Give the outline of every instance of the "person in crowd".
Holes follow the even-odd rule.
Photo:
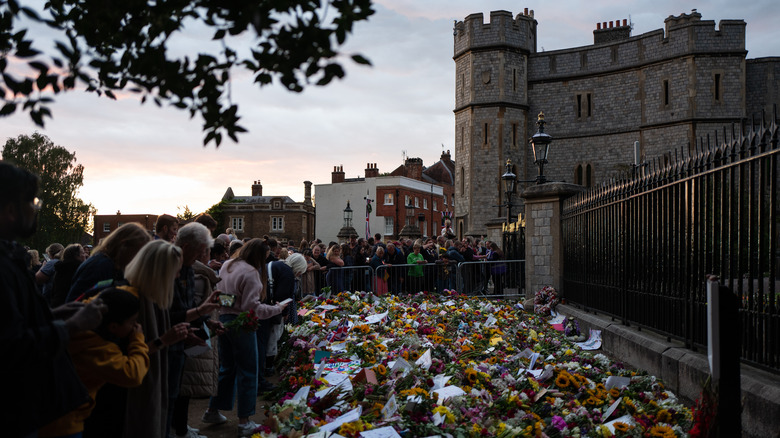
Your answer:
[[[173,282],[182,265],[182,252],[180,248],[164,240],[156,240],[145,245],[127,265],[124,271],[129,284],[116,287],[135,295],[139,301],[138,322],[141,326],[149,353],[149,371],[140,386],[126,389],[108,383],[98,391],[93,412],[85,422],[84,438],[101,437],[136,437],[167,438],[166,422],[168,407],[167,386],[168,370],[166,349],[192,336],[189,323],[184,322],[171,326],[169,310],[174,298]]]
[[[47,260],[35,275],[35,279],[40,288],[45,299],[49,300],[55,272],[55,267],[60,261],[61,254],[64,248],[62,244],[58,243],[53,243],[45,249]]]
[[[307,247],[302,253],[305,259],[307,266],[305,273],[301,276],[301,288],[303,296],[310,295],[318,295],[319,290],[317,290],[315,286],[316,282],[316,278],[320,276],[321,268],[319,264],[313,257],[313,251]]]
[[[33,249],[29,249],[28,251],[29,259],[29,263],[28,268],[33,275],[34,276],[42,266],[40,259],[39,251]]]
[[[328,260],[323,251],[323,246],[321,242],[317,244],[315,241],[315,245],[312,248],[312,257],[315,262],[320,266],[320,271],[314,275],[315,285],[315,292],[318,296],[320,291],[327,285],[325,279],[326,279],[326,275]]]
[[[268,263],[267,268],[269,273],[268,280],[268,289],[267,300],[269,304],[279,301],[287,297],[292,297],[293,301],[278,318],[278,320],[273,319],[273,324],[270,330],[267,342],[263,345],[258,344],[259,362],[259,368],[258,372],[268,377],[275,373],[274,364],[278,351],[278,343],[282,335],[285,323],[297,325],[297,310],[295,305],[300,294],[298,280],[306,270],[306,262],[303,256],[299,254],[293,254],[286,259]]]
[[[421,245],[418,243],[414,243],[412,251],[407,257],[407,264],[417,265],[409,268],[408,271],[408,278],[409,280],[408,291],[413,294],[421,291],[423,284],[423,269],[422,265],[426,263],[425,259],[421,253]]]
[[[176,239],[179,227],[179,223],[177,218],[167,214],[163,214],[157,218],[155,226],[155,240],[161,239],[173,243]]]
[[[463,278],[463,291],[459,291],[465,294],[472,294],[476,292],[475,288],[478,277],[477,266],[470,264],[462,266],[460,271]],[[463,241],[456,243],[457,248],[463,258],[464,262],[472,262],[476,260],[474,257],[474,253],[471,247],[471,238],[464,238]]]
[[[215,243],[221,243],[225,248],[229,248],[232,241],[231,240],[227,234],[222,233],[218,235],[215,239]]]
[[[375,254],[377,246],[378,247],[382,247],[385,251],[386,253],[386,246],[382,239],[382,235],[380,233],[376,233],[374,236],[374,246],[373,251]]]
[[[89,244],[87,244],[83,246],[87,256],[87,259],[91,254],[93,249],[93,245]]]
[[[338,293],[344,290],[344,274],[341,268],[344,266],[344,262],[341,256],[341,249],[339,245],[335,244],[330,247],[326,256],[328,264],[324,265],[328,268],[326,274],[326,284],[330,287],[332,292]]]
[[[55,271],[52,288],[49,297],[49,303],[51,307],[56,307],[65,304],[68,293],[75,273],[80,265],[86,260],[87,256],[86,252],[80,244],[71,244],[63,250],[62,260],[55,265]]]
[[[225,231],[225,233],[228,237],[231,242],[235,240],[238,240],[238,238],[233,228],[227,228]]]
[[[216,274],[218,274],[219,270],[224,262],[228,259],[228,252],[225,246],[215,240],[215,242],[209,252],[209,256],[206,264],[210,268],[215,271]]]
[[[216,317],[216,311],[212,311],[205,323],[205,327],[198,328],[204,337],[210,336],[211,347],[200,354],[195,355],[192,351],[198,347],[196,343],[187,343],[185,353],[188,357],[185,362],[177,405],[182,409],[181,414],[174,416],[172,425],[178,437],[195,438],[199,437],[199,430],[191,427],[187,423],[189,411],[189,398],[194,397],[209,397],[217,395],[217,386],[219,371],[218,348],[218,335],[224,333],[224,328]],[[201,305],[211,296],[220,280],[214,270],[205,264],[209,262],[209,255],[214,252],[206,250],[202,255],[193,265],[195,276],[194,296],[196,305]],[[179,434],[178,430],[185,433]]]
[[[403,274],[402,268],[393,269],[392,265],[401,265],[406,264],[406,259],[403,254],[394,243],[388,243],[386,246],[385,259],[389,277],[387,280],[388,291],[391,293],[397,294],[402,291],[403,284],[402,280]]]
[[[100,292],[100,299],[107,308],[100,325],[93,331],[86,331],[76,334],[69,342],[68,349],[78,375],[88,392],[91,399],[95,398],[100,387],[108,383],[123,387],[140,386],[150,366],[148,347],[145,341],[141,326],[137,321],[140,307],[139,299],[130,292],[115,288],[111,288]],[[84,430],[84,420],[88,418],[95,405],[90,401],[44,427],[39,432],[39,437],[81,437]]]
[[[258,426],[249,418],[255,414],[256,399],[258,387],[258,367],[257,334],[253,331],[231,328],[219,337],[220,370],[217,395],[210,399],[208,409],[203,417],[203,423],[223,423],[228,420],[219,410],[232,410],[234,399],[237,399],[238,431],[240,436],[250,436]],[[232,306],[222,306],[219,310],[221,322],[226,325],[237,318],[240,313],[252,311],[257,318],[265,320],[282,313],[286,306],[277,304],[273,305],[264,304],[266,296],[265,277],[267,276],[265,262],[269,249],[262,239],[252,239],[240,249],[237,257],[226,262],[220,272],[222,294],[234,296]]]
[[[387,293],[387,281],[389,277],[389,272],[385,269],[379,271],[379,267],[385,265],[385,249],[382,247],[377,247],[376,250],[369,263],[376,275],[376,295],[383,295]]]
[[[355,264],[355,260],[353,256],[352,249],[348,243],[343,243],[345,244],[340,245],[340,253],[343,265],[346,269],[342,269],[342,278],[343,286],[344,290],[353,290],[352,283],[355,271],[354,269],[349,269]]]
[[[207,228],[200,223],[192,222],[179,229],[175,244],[182,249],[182,266],[174,283],[174,297],[170,310],[170,320],[173,325],[183,322],[191,323],[195,327],[201,327],[209,317],[209,314],[219,308],[217,296],[213,294],[205,299],[200,305],[196,305],[194,293],[195,275],[192,265],[213,245],[213,240]],[[186,425],[189,399],[185,399],[181,402],[177,402],[181,381],[181,377],[186,358],[184,351],[184,343],[179,343],[168,348],[168,385],[169,406],[174,407],[168,411],[168,427],[169,431],[176,416],[178,424],[183,426],[176,429],[175,433],[180,436],[185,436],[188,432]]]
[[[218,225],[216,221],[212,216],[207,213],[201,213],[195,217],[194,221],[203,225],[208,229],[210,234],[213,235]]]
[[[66,299],[67,302],[75,301],[86,292],[101,282],[120,282],[124,280],[124,271],[126,266],[135,256],[143,246],[151,240],[149,233],[138,223],[126,223],[119,227],[105,238],[94,249],[91,256],[80,265],[73,277],[72,283]]]
[[[495,295],[503,295],[504,275],[505,277],[507,266],[503,263],[490,263],[490,273],[493,279],[494,288],[492,293]],[[496,262],[504,259],[504,254],[495,242],[489,242],[490,248],[486,259],[491,262]]]
[[[370,277],[371,276],[370,269],[368,269],[371,255],[370,250],[365,239],[361,238],[357,240],[357,244],[353,251],[353,265],[361,268],[354,271],[354,272],[351,290],[360,291],[372,291]]]
[[[288,257],[290,253],[287,248],[281,248],[278,255],[278,260],[280,261],[284,261]]]
[[[28,251],[14,240],[31,237],[37,229],[37,218],[42,202],[37,198],[39,179],[33,174],[4,161],[0,161],[0,337],[3,341],[3,358],[0,362],[0,373],[5,379],[3,390],[8,397],[0,414],[3,426],[2,435],[11,438],[35,438],[38,429],[89,401],[89,396],[74,369],[73,364],[65,351],[70,338],[80,332],[94,329],[100,324],[105,307],[99,299],[87,304],[76,304],[50,309],[40,293],[28,269]]]
[[[237,255],[239,250],[244,244],[244,242],[236,239],[236,240],[231,241],[229,247],[228,251],[229,253],[229,258],[233,258]]]
[[[302,254],[306,249],[310,249],[309,243],[306,239],[302,239],[298,248],[298,252]]]
[[[436,263],[438,259],[438,251],[432,238],[427,238],[422,245],[421,253],[425,260],[426,264],[423,269],[424,273],[424,282],[423,286],[424,290],[429,291],[435,290],[439,273],[439,269],[437,269]]]
[[[264,235],[263,238],[270,251],[269,255],[266,262],[279,261],[279,255],[281,248],[277,240],[266,235]]]

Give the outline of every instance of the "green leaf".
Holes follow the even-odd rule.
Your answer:
[[[371,61],[359,54],[357,54],[352,56],[352,60],[359,64],[372,66]]]

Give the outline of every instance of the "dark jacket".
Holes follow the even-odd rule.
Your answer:
[[[65,304],[71,285],[75,273],[82,262],[77,260],[63,260],[55,265],[55,271],[53,283],[49,297],[49,301],[50,307],[54,308],[59,306]]]
[[[4,409],[0,410],[0,419],[3,425],[3,436],[12,437],[25,436],[58,418],[90,400],[86,390],[79,380],[66,349],[69,337],[63,321],[55,321],[47,304],[35,286],[35,282],[27,267],[28,255],[26,249],[14,243],[0,240],[0,337],[2,341],[4,360],[0,360],[0,375],[4,376],[5,384],[3,391],[9,397]]]
[[[74,275],[70,289],[66,299],[67,303],[75,300],[99,282],[106,280],[124,280],[123,273],[115,267],[113,260],[103,253],[98,253],[91,256],[79,266]]]

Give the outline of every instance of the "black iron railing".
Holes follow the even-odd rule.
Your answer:
[[[708,138],[697,144],[692,154],[684,151],[665,167],[656,161],[646,173],[637,178],[614,181],[565,201],[563,215],[564,277],[562,294],[568,301],[612,315],[627,324],[640,325],[681,340],[694,349],[706,346],[706,274],[715,274],[740,297],[739,322],[742,332],[742,360],[780,372],[780,303],[778,273],[778,245],[780,213],[778,128],[776,110],[771,122],[723,132],[724,142],[720,144],[716,136],[712,147]]]

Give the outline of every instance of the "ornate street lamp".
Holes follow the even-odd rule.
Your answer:
[[[547,182],[543,172],[544,165],[548,163],[547,159],[549,151],[549,146],[552,141],[552,137],[548,134],[544,132],[545,121],[543,112],[539,112],[537,123],[538,128],[537,132],[531,137],[530,142],[534,155],[534,162],[539,168],[539,174],[536,180],[536,184],[542,184]]]
[[[501,179],[503,180],[505,188],[506,203],[507,209],[507,224],[509,224],[511,220],[511,210],[513,205],[511,200],[512,196],[516,191],[517,181],[516,175],[512,171],[512,164],[510,159],[507,159],[506,164],[506,172],[502,175]]]
[[[337,237],[340,243],[348,242],[351,236],[357,236],[357,232],[352,225],[353,211],[350,206],[350,202],[348,200],[346,208],[343,211],[343,215],[344,225],[337,234]]]
[[[411,202],[405,206],[406,219],[405,224],[401,231],[399,233],[399,237],[406,237],[414,239],[421,237],[421,233],[418,227],[415,222],[416,215],[415,214],[415,206]]]

